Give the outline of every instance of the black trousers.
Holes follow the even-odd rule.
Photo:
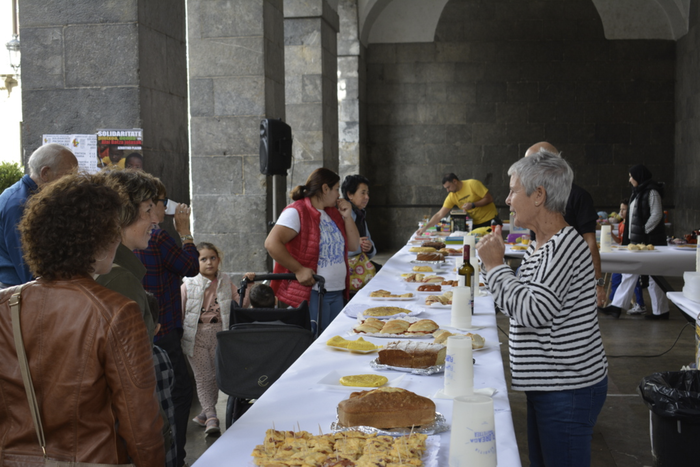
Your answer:
[[[181,344],[182,329],[178,329],[158,339],[156,343],[159,347],[166,351],[171,361],[174,372],[174,385],[172,389],[172,397],[174,408],[174,416],[176,428],[177,460],[177,466],[181,467],[184,465],[186,456],[185,447],[188,423],[193,396],[193,386],[191,377],[187,367],[186,356],[183,354]]]
[[[495,224],[499,225],[503,225],[503,223],[500,218],[497,216],[490,220],[479,224],[475,224],[472,226],[472,230],[477,228],[486,227],[490,227],[493,220],[494,222],[495,220]]]

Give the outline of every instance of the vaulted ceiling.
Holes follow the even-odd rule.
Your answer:
[[[379,43],[432,42],[443,9],[449,0],[358,0],[358,9],[360,36],[362,44]],[[592,0],[601,18],[607,39],[654,39],[677,40],[687,33],[690,0]]]

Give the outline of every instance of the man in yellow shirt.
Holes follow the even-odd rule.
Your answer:
[[[502,224],[492,197],[487,188],[479,181],[475,179],[461,180],[453,173],[449,173],[442,178],[443,187],[449,192],[441,209],[431,218],[429,222],[418,231],[419,235],[425,232],[428,228],[433,226],[438,223],[441,218],[446,217],[455,206],[466,212],[473,220],[472,229],[491,225],[491,221],[495,220],[497,224]]]

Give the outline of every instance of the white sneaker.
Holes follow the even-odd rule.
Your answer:
[[[632,315],[636,315],[645,313],[647,311],[645,306],[641,306],[637,303],[635,303],[633,308],[627,310],[627,314]]]

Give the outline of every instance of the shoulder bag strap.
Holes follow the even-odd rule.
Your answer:
[[[21,292],[24,285],[18,287],[15,293],[13,293],[9,301],[15,346],[18,357],[19,365],[29,404],[29,406],[37,434],[37,437],[43,453],[46,458],[46,444],[37,401],[31,376],[28,362],[21,332],[20,315],[20,306]]]

